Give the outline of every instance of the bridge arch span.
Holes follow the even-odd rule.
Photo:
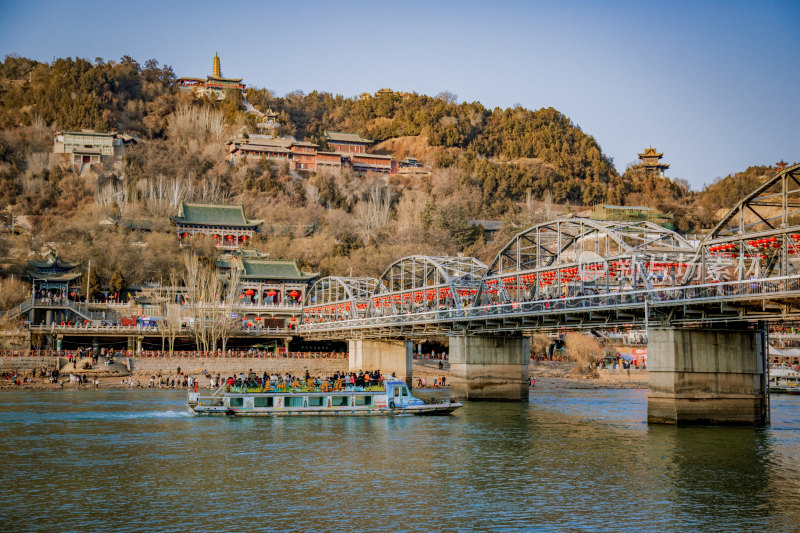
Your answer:
[[[317,280],[307,291],[304,303],[303,318],[303,323],[310,323],[331,322],[348,319],[362,318],[366,316],[371,295],[379,289],[380,283],[378,279],[369,277],[346,277],[330,276]]]
[[[370,316],[380,316],[445,309],[459,309],[470,305],[479,288],[481,279],[487,268],[485,264],[473,257],[449,257],[416,255],[402,258],[396,261],[387,268],[379,279],[380,291],[372,295],[369,307]]]
[[[515,235],[498,254],[487,270],[480,289],[479,301],[483,304],[501,303],[628,291],[678,285],[695,254],[696,248],[682,236],[661,226],[645,221],[597,221],[579,217],[568,217],[535,225]]]
[[[735,205],[721,220],[699,245],[693,264],[684,282],[707,283],[716,279],[735,281],[757,278],[784,277],[800,273],[800,163],[780,170]]]

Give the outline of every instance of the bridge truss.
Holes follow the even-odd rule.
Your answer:
[[[560,219],[530,227],[510,240],[488,267],[474,258],[411,256],[393,263],[374,285],[374,289],[359,300],[363,312],[343,318],[306,313],[300,329],[303,335],[341,337],[345,335],[382,337],[455,333],[484,334],[568,328],[602,328],[654,324],[695,324],[800,318],[800,166],[796,164],[778,173],[736,205],[701,243],[693,243],[674,232],[648,222],[604,222],[575,217]],[[334,305],[346,304],[348,296],[344,294]]]
[[[684,283],[688,284],[692,279],[702,283],[710,281],[710,274],[726,280],[738,280],[793,276],[798,274],[800,265],[800,163],[784,169],[765,182],[732,209],[727,214],[700,245]]]

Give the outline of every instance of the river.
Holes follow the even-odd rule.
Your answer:
[[[633,531],[791,531],[800,528],[800,396],[772,396],[772,426],[762,429],[652,426],[646,425],[646,390],[569,390],[536,388],[527,404],[470,403],[450,417],[347,418],[331,417],[259,419],[190,417],[183,406],[185,393],[172,391],[0,391],[0,523],[5,531],[318,531],[564,531],[628,530]]]

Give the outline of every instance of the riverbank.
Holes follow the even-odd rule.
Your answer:
[[[348,368],[348,359],[242,358],[236,359],[214,358],[131,358],[131,372],[134,383],[146,389],[151,377],[160,375],[170,380],[178,375],[179,371],[198,380],[201,388],[208,386],[207,374],[231,375],[252,370],[257,373],[289,373],[295,375],[304,375],[307,370],[312,376],[326,376],[338,372],[346,372]],[[582,389],[620,389],[648,387],[649,375],[647,370],[600,369],[594,376],[577,374],[574,370],[574,363],[553,361],[532,361],[528,368],[537,388]],[[122,369],[117,375],[103,375],[106,368],[101,364],[96,367],[98,372],[81,370],[75,371],[70,364],[61,367],[60,381],[66,381],[62,387],[60,383],[50,383],[39,375],[31,380],[30,372],[18,372],[32,381],[18,385],[0,378],[0,389],[26,389],[71,390],[95,388],[90,380],[97,376],[100,389],[129,389],[129,374]],[[415,360],[413,368],[413,385],[417,385],[421,377],[429,384],[441,377],[449,378],[449,362],[434,360]],[[88,376],[89,383],[79,385],[69,381],[70,371]],[[44,365],[42,358],[36,358],[41,366],[52,366],[56,358]]]
[[[529,375],[536,380],[534,385],[538,388],[601,389],[630,389],[649,388],[649,371],[641,369],[598,369],[595,375],[584,375],[575,372],[575,364],[570,362],[546,361],[532,362],[529,366]]]

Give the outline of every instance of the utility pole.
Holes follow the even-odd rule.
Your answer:
[[[91,265],[91,259],[89,259],[88,264],[87,279],[86,300],[86,308],[88,312],[89,299],[90,297],[90,287]]]

